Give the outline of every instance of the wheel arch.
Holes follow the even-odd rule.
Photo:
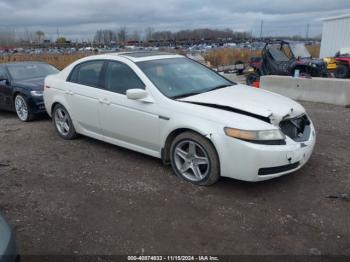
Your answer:
[[[171,145],[173,141],[176,137],[182,133],[187,132],[192,132],[197,134],[200,135],[208,140],[213,146],[218,156],[219,156],[215,145],[212,140],[211,142],[210,136],[211,138],[211,133],[209,132],[205,132],[188,127],[179,127],[175,129],[168,133],[164,142],[161,151],[161,158],[163,162],[166,166],[170,164],[170,153]]]
[[[55,106],[59,104],[63,106],[68,112],[70,115],[70,111],[71,111],[67,103],[64,103],[66,102],[62,100],[64,99],[55,99],[52,103],[50,108],[50,112],[49,112],[51,116],[52,116],[54,108],[55,108]]]
[[[15,88],[12,94],[12,100],[14,101],[17,95],[20,95],[26,97],[24,98],[28,98],[28,93],[27,95],[25,90],[20,90],[22,89]]]

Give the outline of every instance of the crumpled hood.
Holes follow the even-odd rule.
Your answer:
[[[24,88],[29,90],[42,91],[44,90],[44,79],[46,78],[33,78],[35,79],[30,79],[14,81],[13,85]]]
[[[263,117],[270,119],[271,123],[277,126],[283,119],[296,117],[305,113],[305,109],[298,103],[286,97],[267,91],[243,85],[237,85],[204,93],[180,99],[178,100],[181,101],[195,103],[205,106],[209,106],[213,107],[217,106],[230,108],[236,110]]]

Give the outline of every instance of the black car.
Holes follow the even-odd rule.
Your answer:
[[[301,75],[315,77],[328,77],[327,67],[324,61],[320,59],[313,58],[303,43],[291,42],[277,40],[275,41],[267,42],[262,52],[261,57],[255,57],[251,58],[250,65],[254,70],[254,73],[250,73],[247,77],[247,84],[250,85],[254,82],[259,80],[260,76],[269,75],[278,75],[293,76],[297,69]]]
[[[0,262],[13,262],[18,261],[18,258],[17,249],[14,237],[12,232],[9,226],[3,217],[2,218],[0,214]]]
[[[37,115],[45,112],[45,108],[43,100],[44,79],[47,75],[59,73],[59,70],[49,64],[40,62],[18,62],[16,63],[0,64],[0,110],[4,110],[16,112],[20,120],[26,122],[30,121]]]

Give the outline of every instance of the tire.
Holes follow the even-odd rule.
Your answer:
[[[70,116],[68,112],[62,105],[58,104],[54,107],[53,111],[52,118],[54,126],[56,130],[60,137],[66,140],[70,140],[74,139],[79,136],[78,135],[75,130],[73,123]]]
[[[246,83],[248,86],[252,86],[252,85],[255,81],[259,81],[260,80],[260,76],[256,73],[249,73],[246,77]]]
[[[205,186],[209,186],[215,184],[220,177],[220,162],[216,150],[209,140],[197,133],[188,131],[180,134],[173,141],[171,145],[170,154],[171,163],[174,173],[179,177],[196,185]]]
[[[349,66],[341,64],[339,66],[338,64],[335,72],[335,77],[338,78],[347,78],[349,75]]]
[[[24,122],[29,122],[33,120],[34,119],[34,115],[31,112],[31,108],[30,108],[26,99],[24,95],[20,94],[17,94],[14,99],[14,102],[15,110],[19,119]]]

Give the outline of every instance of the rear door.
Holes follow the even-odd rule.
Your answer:
[[[84,62],[73,69],[65,85],[65,96],[68,102],[71,117],[77,129],[77,131],[89,136],[99,139],[103,139],[100,128],[99,99],[101,96],[101,76],[105,61],[101,60],[94,60],[92,61]]]

